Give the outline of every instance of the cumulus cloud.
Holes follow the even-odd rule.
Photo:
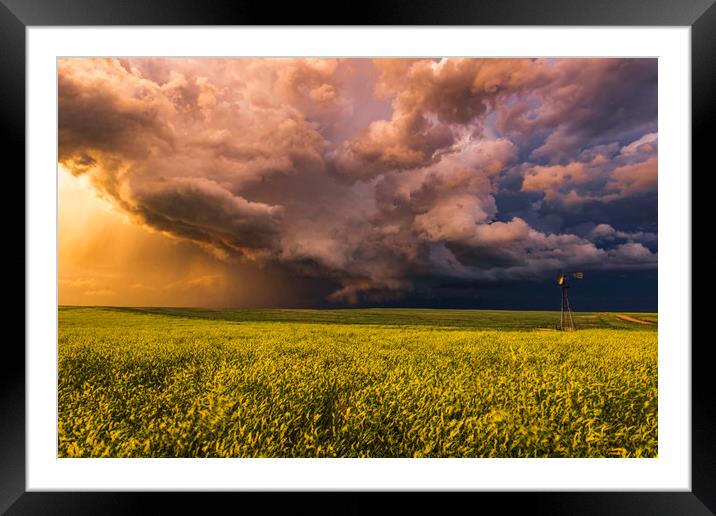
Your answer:
[[[655,59],[564,59],[542,61],[543,69],[542,73],[547,76],[500,109],[499,125],[504,131],[519,139],[536,136],[543,139],[543,143],[531,151],[531,158],[554,164],[572,158],[587,147],[625,139],[637,132],[656,131],[657,63]]]
[[[622,244],[609,251],[609,255],[615,263],[615,265],[619,265],[623,264],[628,265],[634,264],[635,265],[642,266],[646,263],[656,263],[657,259],[653,253],[641,243],[630,242],[631,243]]]
[[[377,94],[393,97],[393,111],[391,119],[374,121],[354,140],[343,145],[334,161],[339,173],[358,178],[373,177],[390,170],[423,167],[439,161],[442,152],[449,150],[459,137],[461,126],[473,132],[482,130],[480,120],[489,110],[494,110],[498,99],[545,80],[543,66],[534,60],[524,59],[501,60],[497,59],[457,59],[423,60],[384,59],[375,61],[382,73],[375,87]]]
[[[518,177],[520,195],[541,195],[544,202],[569,208],[589,202],[608,203],[654,191],[657,185],[657,146],[654,59],[375,59],[65,59],[59,60],[59,162],[76,176],[84,176],[98,193],[136,223],[198,245],[229,263],[247,261],[332,281],[339,286],[329,297],[337,302],[392,298],[410,290],[417,277],[435,275],[492,280],[539,277],[558,267],[654,267],[657,255],[643,245],[652,237],[599,224],[587,235],[536,230],[524,217],[502,217],[498,196]],[[201,285],[215,281],[214,276],[201,276]]]
[[[650,133],[644,135],[631,143],[621,148],[620,154],[625,155],[646,154],[650,155],[655,152],[658,139],[657,133]]]
[[[617,193],[607,195],[607,199],[618,198],[622,198],[636,193],[656,190],[658,184],[657,157],[652,157],[642,162],[629,164],[617,167],[611,172],[609,181],[606,188]]]
[[[656,191],[658,184],[658,163],[656,142],[657,138],[656,134],[648,134],[621,148],[619,153],[615,155],[616,145],[597,146],[598,152],[591,148],[582,152],[576,160],[563,164],[548,165],[544,166],[528,164],[523,165],[523,176],[522,191],[531,192],[543,192],[545,201],[560,202],[568,205],[593,201],[609,202],[640,194]]]

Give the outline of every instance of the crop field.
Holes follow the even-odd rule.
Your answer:
[[[578,332],[554,332],[560,313],[456,310],[370,309],[332,310],[221,310],[98,308],[60,307],[58,354],[58,456],[63,457],[657,457],[657,314],[613,313],[575,313]]]

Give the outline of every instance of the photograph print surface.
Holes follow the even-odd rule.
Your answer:
[[[58,457],[656,457],[658,453],[657,374],[658,148],[656,59],[454,58],[59,58],[58,63]]]

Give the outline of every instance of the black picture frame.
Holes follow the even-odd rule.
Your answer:
[[[27,26],[140,25],[456,25],[691,26],[692,43],[692,171],[707,166],[707,139],[716,124],[713,105],[716,94],[716,0],[471,0],[367,1],[355,6],[335,3],[287,3],[278,7],[268,2],[219,0],[201,3],[183,0],[0,0],[0,143],[7,170],[25,170],[25,30]],[[139,514],[151,512],[153,503],[161,504],[162,512],[203,513],[218,501],[230,504],[258,502],[267,512],[289,503],[293,512],[356,514],[371,512],[384,505],[376,493],[273,493],[258,500],[259,493],[135,493],[25,492],[25,353],[18,337],[4,342],[4,365],[0,380],[0,512],[10,514]],[[402,511],[430,508],[429,503],[439,503],[440,513],[467,503],[469,508],[488,507],[483,503],[498,503],[501,511],[525,510],[540,514],[673,514],[696,515],[716,513],[716,405],[712,400],[711,364],[708,359],[709,339],[675,344],[692,346],[692,490],[688,492],[555,492],[453,493],[437,502],[429,502],[423,493],[410,493],[401,499]],[[4,203],[5,219],[19,228],[17,210]],[[6,174],[22,181],[14,190],[16,199],[25,199],[16,192],[25,191],[24,174]],[[13,251],[8,267],[27,259],[24,251]],[[13,313],[20,305],[15,302],[4,312],[8,322],[18,319]]]

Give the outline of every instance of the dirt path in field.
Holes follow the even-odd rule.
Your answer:
[[[617,318],[622,320],[639,324],[647,325],[651,325],[655,324],[655,323],[634,318],[630,316],[621,314],[616,314]]]

